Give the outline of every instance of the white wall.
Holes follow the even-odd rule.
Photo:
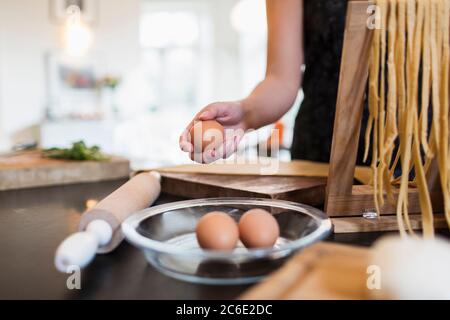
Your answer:
[[[45,109],[46,93],[44,54],[49,51],[56,51],[60,49],[59,26],[50,21],[49,14],[49,6],[50,0],[0,0],[0,151],[17,142],[14,138],[21,132],[43,120]],[[115,74],[122,74],[136,65],[139,60],[138,28],[140,4],[140,0],[99,0],[99,17],[98,22],[93,29],[95,37],[93,51],[103,52],[109,71]]]
[[[4,132],[3,123],[2,118],[3,120],[3,107],[2,109],[3,103],[3,65],[2,65],[4,49],[5,40],[4,39],[4,35],[3,20],[4,20],[3,16],[4,11],[0,9],[0,150],[4,150],[6,147],[7,141],[6,143],[6,138]]]
[[[103,51],[107,60],[109,70],[115,74],[124,74],[139,64],[140,51],[139,38],[140,0],[100,0],[100,9],[99,23],[96,29],[94,51]]]
[[[216,92],[215,93],[218,100],[234,100],[242,98],[240,94],[241,80],[242,79],[238,63],[239,59],[239,42],[238,35],[231,25],[230,20],[230,13],[237,0],[226,0],[215,3],[213,14],[214,23],[215,59]]]

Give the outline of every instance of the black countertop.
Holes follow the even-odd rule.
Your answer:
[[[76,230],[80,215],[86,208],[86,201],[90,199],[101,199],[126,181],[124,180],[115,181],[0,192],[0,299],[234,299],[249,286],[213,286],[192,284],[172,279],[159,273],[148,264],[140,251],[124,241],[112,254],[98,256],[81,274],[81,290],[68,290],[66,284],[68,275],[57,272],[53,263],[55,250],[61,241]],[[357,233],[332,235],[327,241],[355,244],[369,246],[383,233]],[[157,202],[159,204],[182,199],[163,194]]]

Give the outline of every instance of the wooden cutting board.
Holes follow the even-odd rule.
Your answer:
[[[328,164],[296,160],[289,162],[274,162],[265,157],[256,163],[231,164],[226,162],[218,162],[208,165],[193,164],[155,169],[162,174],[162,191],[167,193],[190,198],[219,197],[259,197],[294,201],[312,205],[321,205],[324,201],[326,182],[326,177],[328,173]],[[355,174],[355,179],[366,182],[370,179],[370,168],[357,167]]]
[[[129,160],[118,157],[113,157],[109,160],[105,161],[74,161],[42,158],[40,151],[28,151],[14,154],[0,156],[0,191],[5,190],[56,185],[62,185],[76,183],[119,179],[129,177],[130,171]]]
[[[162,172],[162,191],[167,193],[190,198],[231,197],[257,197],[277,199],[300,202],[311,205],[319,205],[323,204],[325,194],[326,178],[320,177],[287,177],[265,176],[227,175],[184,173],[172,173]]]
[[[322,242],[305,249],[287,261],[285,265],[276,271],[265,280],[246,291],[240,298],[246,300],[289,300],[312,299],[355,299],[360,300],[373,298],[366,286],[368,277],[367,270],[370,260],[370,250],[366,248],[353,246]]]
[[[294,160],[287,162],[280,161],[275,158],[260,157],[259,160],[252,163],[242,163],[224,160],[220,160],[212,164],[199,164],[195,163],[170,167],[166,167],[154,169],[160,172],[179,173],[211,174],[226,175],[266,176],[281,176],[285,177],[289,176],[298,177],[327,177],[329,172],[329,164],[303,160]],[[367,185],[371,184],[372,174],[370,167],[362,166],[356,166],[354,176],[360,183]]]

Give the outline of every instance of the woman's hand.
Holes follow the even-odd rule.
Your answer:
[[[210,163],[221,158],[225,159],[235,152],[242,137],[247,129],[247,125],[245,121],[245,112],[241,101],[235,102],[218,102],[210,104],[201,110],[188,125],[180,137],[180,147],[184,152],[188,152],[192,160],[202,163]],[[194,153],[194,147],[189,140],[189,132],[196,121],[205,121],[207,120],[215,120],[224,126],[225,131],[223,143],[216,148],[208,149],[202,153]]]

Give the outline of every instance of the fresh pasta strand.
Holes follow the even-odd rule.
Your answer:
[[[378,3],[380,9],[381,19],[381,36],[380,40],[381,60],[380,80],[379,84],[380,96],[378,107],[378,149],[377,170],[377,200],[379,204],[384,205],[384,185],[383,180],[384,174],[384,170],[386,166],[385,161],[385,116],[386,118],[385,109],[386,104],[385,99],[386,73],[385,69],[386,49],[386,40],[387,36],[386,32],[388,12],[388,0],[379,0]]]
[[[422,69],[421,114],[419,120],[419,128],[421,144],[428,160],[434,156],[434,155],[428,143],[428,117],[430,98],[431,65],[430,58],[431,53],[430,34],[431,27],[430,10],[430,6],[426,4],[425,9],[425,17],[426,17],[424,25],[423,37],[422,64]]]
[[[410,81],[418,71],[416,60],[414,58],[414,51],[415,45],[414,40],[416,33],[416,0],[408,0],[406,5],[407,11],[407,17],[406,21],[407,29],[407,44],[406,67],[406,75],[407,79],[406,88],[406,99],[407,99],[404,117],[402,120],[404,132],[400,139],[402,140],[401,161],[401,165],[402,175],[400,181],[400,188],[397,203],[397,215],[403,217],[410,234],[414,234],[410,221],[407,209],[408,203],[409,179],[410,165],[412,157],[411,153],[413,126],[413,109],[414,105],[413,101],[414,95],[414,85],[413,81]]]
[[[413,83],[411,94],[411,114],[413,126],[412,156],[413,158],[416,178],[417,188],[419,192],[419,199],[422,216],[422,222],[423,232],[425,237],[434,237],[433,219],[431,202],[421,156],[420,151],[420,140],[418,128],[418,85],[419,71],[421,51],[423,43],[423,39],[422,35],[424,23],[426,1],[419,1],[417,5],[417,19],[414,37],[413,60],[413,79],[410,79]]]
[[[406,17],[405,13],[406,9],[406,5],[404,0],[398,0],[397,17],[397,38],[395,46],[395,60],[397,87],[397,123],[398,131],[397,136],[401,135],[404,130],[402,126],[403,122],[406,105],[405,69],[405,57],[406,25]],[[391,180],[394,175],[394,172],[400,159],[401,152],[401,139],[399,142],[399,148],[397,149],[395,157],[390,169]]]
[[[442,50],[440,64],[440,69],[441,73],[440,78],[440,109],[439,118],[440,132],[442,132],[438,149],[438,156],[439,170],[444,203],[444,213],[447,221],[450,227],[450,203],[448,179],[448,163],[449,135],[448,137],[449,129],[448,121],[449,111],[449,99],[448,95],[449,81],[449,12],[449,0],[444,0],[439,2],[439,4],[441,27],[439,34],[443,35],[441,38]]]
[[[422,218],[423,232],[425,237],[434,237],[433,218],[430,195],[427,187],[427,183],[424,169],[420,151],[420,142],[418,110],[418,85],[414,85],[414,91],[412,93],[412,102],[415,104],[411,111],[413,119],[413,145],[412,149],[414,165],[416,175],[416,179],[415,179],[419,193],[419,200],[422,213]],[[419,1],[418,6],[417,25],[415,37],[414,60],[415,66],[418,68],[413,71],[417,72],[417,78],[411,79],[414,84],[418,83],[419,62],[421,53],[420,50],[422,45],[423,50],[423,39],[422,32],[426,27],[427,14],[426,1]],[[422,116],[424,117],[427,115],[422,112]]]
[[[433,112],[432,123],[433,138],[435,141],[436,148],[440,145],[440,138],[439,113],[439,107],[440,103],[439,96],[439,80],[438,61],[439,57],[438,50],[439,45],[437,39],[437,28],[436,24],[437,16],[437,0],[431,0],[430,7],[430,12],[431,28],[430,32],[431,66],[432,88],[432,108]]]
[[[372,128],[372,161],[371,166],[373,173],[373,178],[374,202],[376,211],[380,212],[377,194],[377,175],[378,141],[378,106],[379,100],[378,91],[379,85],[378,76],[378,72],[380,65],[380,40],[381,30],[377,28],[374,31],[373,39],[371,47],[371,52],[369,78],[369,99],[368,103],[369,107],[370,119],[371,126],[367,125],[366,138],[366,150],[369,146],[369,141],[370,131]]]
[[[397,18],[396,17],[397,1],[390,1],[389,6],[388,40],[388,54],[387,58],[388,74],[388,82],[389,84],[387,100],[385,132],[384,141],[383,154],[380,155],[382,159],[380,165],[380,169],[383,173],[383,183],[389,200],[392,204],[394,200],[391,184],[392,176],[389,166],[391,162],[394,149],[395,140],[398,136],[397,119],[397,100],[396,65],[396,53],[395,49],[396,41]]]

